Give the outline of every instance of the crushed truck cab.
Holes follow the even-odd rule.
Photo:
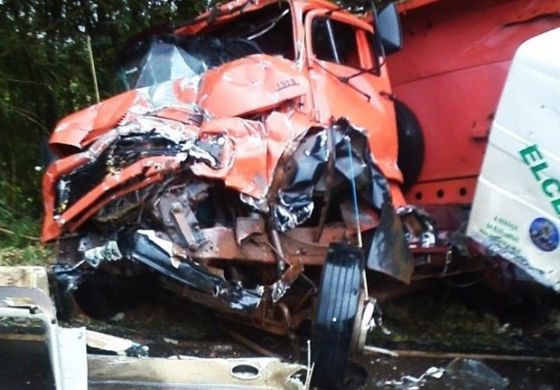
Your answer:
[[[397,11],[393,5],[380,10],[372,24],[325,1],[266,1],[236,1],[218,7],[184,26],[131,41],[120,58],[119,78],[127,91],[60,120],[49,142],[58,159],[50,165],[43,179],[45,214],[42,241],[57,243],[57,262],[52,271],[63,291],[72,292],[104,275],[106,282],[97,292],[107,289],[107,279],[119,280],[156,274],[166,288],[221,315],[296,340],[295,331],[311,319],[314,329],[314,356],[318,381],[328,384],[342,382],[347,355],[361,351],[368,328],[373,325],[374,301],[369,299],[364,276],[366,267],[410,284],[415,265],[409,242],[436,243],[430,218],[407,207],[404,212],[413,229],[406,232],[399,212],[405,204],[401,188],[403,176],[397,164],[398,138],[395,108],[384,55],[401,47]],[[337,337],[334,343],[320,342]],[[337,297],[329,292],[338,288]]]

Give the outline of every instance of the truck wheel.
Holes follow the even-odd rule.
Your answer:
[[[343,244],[332,244],[328,252],[322,275],[318,299],[318,307],[316,315],[311,346],[314,365],[312,380],[312,385],[321,388],[339,388],[343,385],[352,343],[362,286],[363,256],[360,249]]]
[[[394,100],[398,133],[398,165],[403,175],[404,180],[403,187],[406,192],[419,178],[424,160],[425,146],[423,133],[417,118],[413,111],[407,105],[397,99]]]

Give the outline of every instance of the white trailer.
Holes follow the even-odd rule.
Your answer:
[[[530,39],[520,46],[515,56],[503,91],[492,127],[489,142],[478,183],[467,232],[470,237],[494,253],[514,263],[537,281],[560,292],[560,104],[560,29],[556,29]]]

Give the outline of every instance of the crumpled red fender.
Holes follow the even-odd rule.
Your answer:
[[[58,124],[50,140],[51,146],[62,159],[54,163],[48,170],[43,183],[43,191],[46,215],[43,230],[43,240],[51,240],[57,237],[67,223],[76,228],[70,221],[88,210],[98,209],[96,201],[104,189],[120,187],[118,176],[106,177],[102,186],[87,194],[59,216],[54,219],[55,186],[60,178],[94,158],[93,150],[99,143],[106,146],[105,139],[114,139],[117,131],[121,131],[138,119],[160,118],[162,122],[156,128],[166,124],[173,127],[184,125],[185,133],[202,141],[209,136],[224,135],[224,146],[219,169],[212,168],[202,163],[195,164],[192,171],[203,177],[222,179],[227,186],[250,196],[261,199],[266,195],[279,159],[288,144],[314,124],[308,120],[305,114],[292,111],[288,113],[276,112],[270,113],[272,109],[290,110],[291,104],[285,103],[308,93],[308,83],[295,64],[282,58],[263,55],[253,55],[224,65],[208,72],[201,77],[175,80],[140,89],[129,91],[69,116]],[[145,166],[146,162],[125,168],[127,177],[136,177]],[[239,117],[260,112],[267,118],[264,122],[244,119]]]
[[[49,143],[54,152],[60,157],[79,152],[109,130],[138,116],[178,105],[190,104],[201,108],[212,117],[221,117],[242,116],[257,112],[265,112],[287,101],[306,94],[309,88],[308,82],[293,62],[282,58],[261,54],[243,58],[213,69],[200,77],[174,80],[151,86],[125,92],[90,107],[67,116],[58,123],[51,136]]]
[[[297,112],[286,113],[275,111],[268,116],[264,123],[258,121],[246,120],[238,117],[209,120],[202,125],[199,135],[201,140],[223,136],[224,144],[220,163],[221,169],[214,169],[203,163],[194,164],[191,169],[196,175],[223,180],[227,186],[258,199],[265,197],[272,182],[275,169],[279,160],[287,146],[314,124],[308,120],[305,115]]]

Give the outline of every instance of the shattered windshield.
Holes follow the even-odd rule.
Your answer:
[[[168,35],[166,36],[155,36],[146,41],[140,42],[129,49],[125,61],[121,62],[118,74],[120,83],[123,89],[128,90],[134,88],[139,88],[183,77],[191,77],[204,73],[209,69],[248,55],[262,53],[257,45],[248,40],[233,38],[217,38],[206,36],[186,36]]]
[[[293,60],[295,56],[292,25],[289,5],[285,3],[276,3],[262,9],[241,15],[228,22],[215,25],[209,24],[204,34],[192,36],[182,35],[157,35],[130,45],[120,54],[118,73],[119,86],[121,90],[143,87],[183,77],[191,77],[201,74],[214,67],[253,54],[263,53],[282,57]]]

